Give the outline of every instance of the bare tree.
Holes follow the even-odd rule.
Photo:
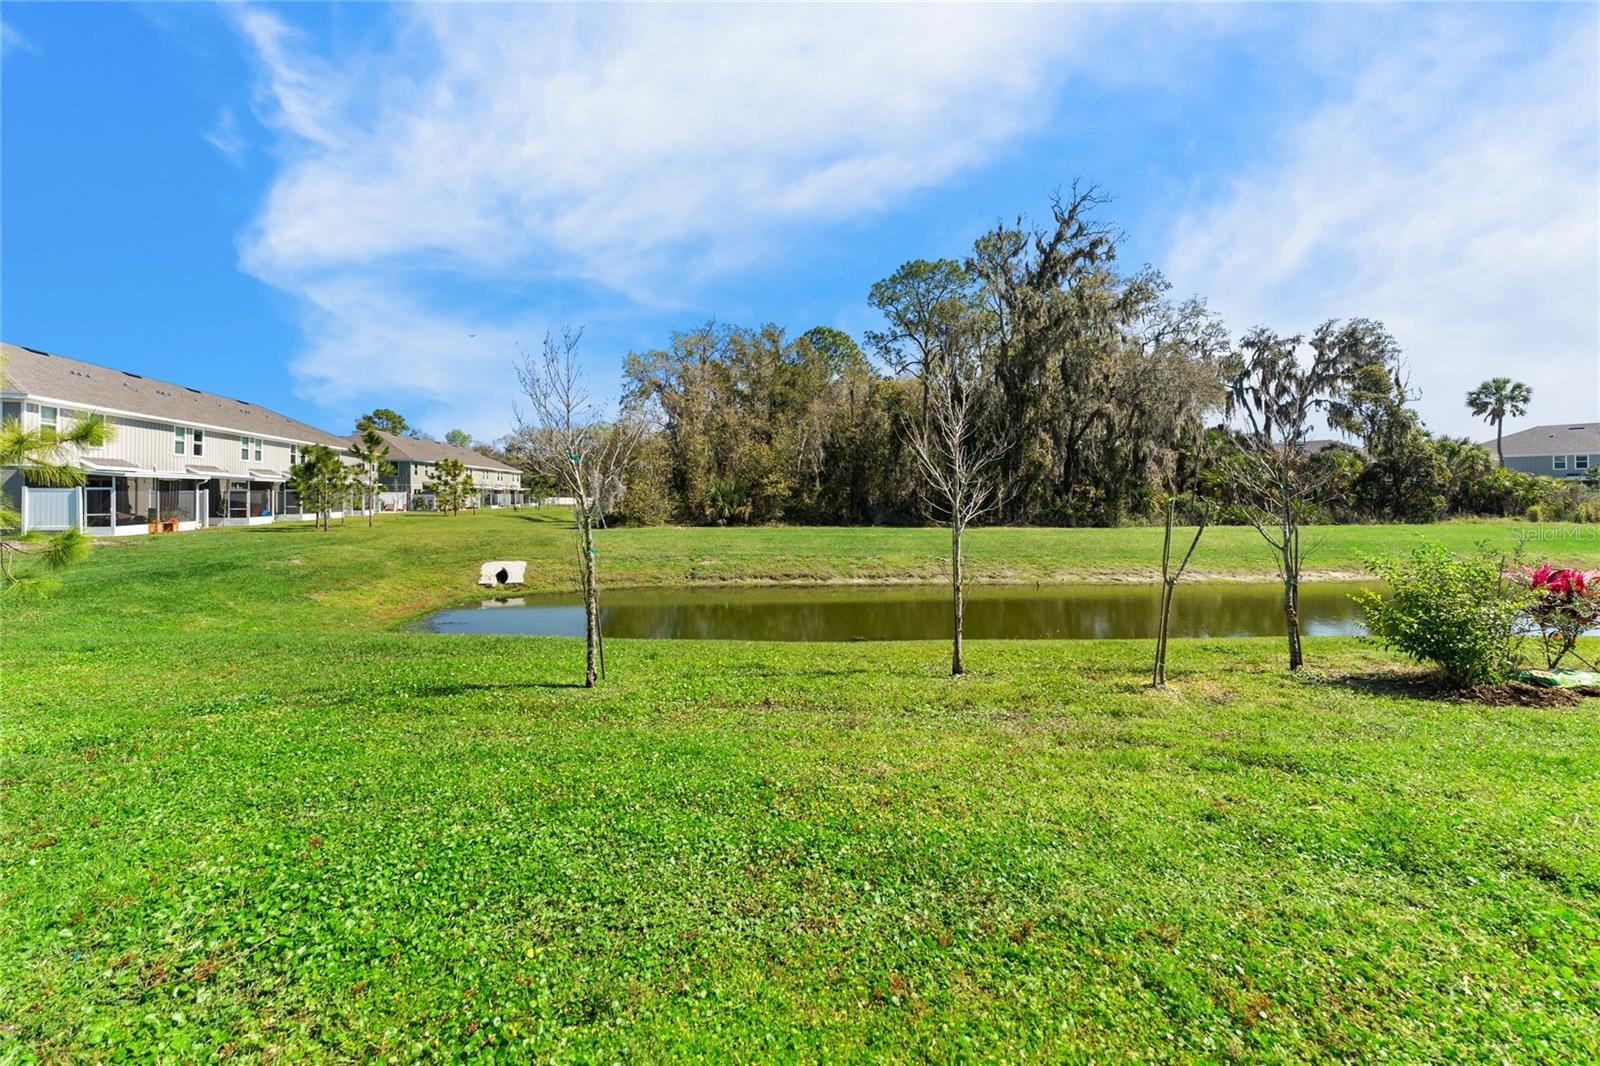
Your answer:
[[[1297,600],[1304,553],[1300,527],[1315,514],[1327,480],[1313,472],[1306,447],[1316,414],[1343,400],[1364,370],[1398,357],[1398,348],[1378,324],[1356,319],[1342,327],[1334,320],[1325,321],[1308,340],[1299,335],[1281,336],[1259,327],[1241,339],[1228,390],[1228,412],[1243,417],[1246,427],[1242,449],[1229,472],[1238,510],[1271,547],[1280,570],[1290,670],[1304,665]],[[1301,345],[1310,346],[1310,361],[1300,359]]]
[[[517,370],[520,388],[530,407],[526,417],[519,408],[515,414],[528,462],[573,498],[586,620],[586,686],[592,687],[604,674],[603,634],[600,629],[598,568],[593,536],[595,526],[604,524],[604,515],[620,500],[624,477],[638,449],[647,425],[634,411],[623,409],[607,420],[590,394],[587,374],[575,356],[583,331],[563,327],[559,336],[547,334],[537,355],[523,350]]]
[[[1166,664],[1171,610],[1176,587],[1187,567],[1207,526],[1210,513],[1202,507],[1192,541],[1175,571],[1171,567],[1175,501],[1169,496],[1165,509],[1165,532],[1162,557],[1162,588],[1156,649],[1152,683],[1154,687],[1164,687],[1167,679]]]
[[[1004,502],[1002,464],[1007,442],[993,430],[992,421],[986,417],[997,392],[991,362],[985,358],[984,333],[976,320],[951,323],[943,332],[938,359],[926,367],[927,404],[922,419],[908,427],[908,442],[922,478],[923,496],[930,505],[948,518],[951,531],[951,578],[953,602],[952,676],[963,674],[964,579],[962,539],[967,526]]]

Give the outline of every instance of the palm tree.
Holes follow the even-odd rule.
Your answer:
[[[1484,382],[1468,393],[1466,400],[1468,407],[1475,416],[1483,418],[1496,427],[1496,448],[1500,465],[1504,468],[1503,439],[1503,423],[1507,416],[1518,417],[1525,415],[1532,396],[1531,388],[1527,385],[1504,377],[1496,377]]]
[[[361,487],[369,518],[369,529],[373,524],[373,513],[375,509],[375,497],[382,478],[395,472],[395,465],[387,461],[390,449],[374,426],[369,425],[360,431],[357,441],[350,447],[350,453],[360,465],[357,479]]]
[[[111,428],[102,416],[92,415],[78,420],[64,433],[48,428],[26,429],[18,418],[0,421],[0,466],[20,469],[28,485],[39,487],[73,487],[84,484],[88,475],[70,462],[73,450],[98,447],[110,440]],[[50,581],[41,572],[58,571],[81,559],[88,552],[88,540],[74,527],[49,536],[23,532],[20,510],[12,508],[10,500],[0,500],[0,586],[5,590],[46,591]],[[22,569],[23,560],[32,560],[34,565]]]

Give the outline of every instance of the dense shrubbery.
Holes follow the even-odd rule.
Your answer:
[[[1473,556],[1457,557],[1441,546],[1429,544],[1414,549],[1408,559],[1368,559],[1367,567],[1388,585],[1388,599],[1366,590],[1355,597],[1365,611],[1369,629],[1386,647],[1440,667],[1451,681],[1462,685],[1504,680],[1521,662],[1522,633],[1537,635],[1547,667],[1554,668],[1574,651],[1579,638],[1600,626],[1600,574],[1542,564],[1537,567],[1508,568],[1503,557],[1485,550]]]
[[[1369,629],[1387,649],[1398,651],[1417,661],[1438,665],[1452,683],[1463,685],[1503,681],[1521,662],[1519,622],[1533,598],[1524,583],[1509,579],[1502,557],[1488,552],[1460,558],[1438,545],[1426,544],[1415,548],[1407,559],[1369,559],[1368,568],[1388,585],[1388,599],[1366,590],[1355,597],[1364,609]]]

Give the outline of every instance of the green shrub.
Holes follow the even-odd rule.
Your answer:
[[[1520,664],[1521,652],[1517,623],[1529,597],[1527,591],[1507,577],[1505,559],[1487,551],[1460,558],[1435,543],[1416,547],[1407,559],[1368,558],[1365,565],[1388,585],[1387,598],[1365,590],[1354,597],[1363,609],[1369,630],[1387,648],[1441,668],[1449,682],[1462,686],[1503,680]]]

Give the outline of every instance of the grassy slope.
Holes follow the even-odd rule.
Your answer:
[[[451,517],[424,515],[381,518],[375,530],[356,524],[322,533],[300,524],[129,539],[104,545],[71,579],[70,593],[40,610],[12,609],[7,616],[17,626],[40,625],[235,629],[380,628],[474,594],[479,562],[499,558],[529,559],[532,587],[545,590],[576,588],[575,547],[567,515],[548,512]],[[729,582],[943,580],[948,568],[948,533],[938,529],[851,529],[816,527],[769,527],[756,529],[660,528],[606,530],[597,535],[603,582],[614,587]],[[1065,529],[974,529],[966,545],[967,571],[972,581],[1091,579],[1152,579],[1159,566],[1160,529]],[[1600,527],[1499,522],[1465,522],[1425,526],[1346,526],[1308,530],[1309,568],[1355,576],[1365,553],[1402,553],[1424,536],[1465,552],[1481,541],[1509,551],[1519,535],[1544,534],[1532,550],[1562,562],[1600,565]],[[1208,530],[1192,565],[1195,576],[1273,579],[1273,561],[1252,529],[1227,527]]]
[[[468,588],[457,569],[494,554],[536,558],[551,584],[563,580],[568,533],[500,517],[418,520],[410,531],[239,531],[108,547],[46,604],[5,614],[0,864],[0,1060],[26,1047],[46,1056],[205,1058],[211,1051],[353,1058],[501,1052],[573,1059],[929,1057],[1222,1060],[1583,1061],[1600,1055],[1600,701],[1556,712],[1427,702],[1358,679],[1395,664],[1357,641],[1311,640],[1312,674],[1286,679],[1275,641],[1178,642],[1172,693],[1142,688],[1148,642],[973,644],[968,679],[942,678],[943,648],[920,644],[830,646],[612,642],[614,679],[598,692],[569,688],[580,657],[575,641],[444,637],[373,630]],[[771,531],[610,533],[602,547],[612,568],[637,580],[713,565],[718,576],[903,576],[922,532]],[[1051,567],[1049,538],[1074,565],[1117,565],[1141,535],[1091,554],[1075,533],[1000,531],[1034,567]],[[740,538],[787,535],[785,554],[766,563]]]

